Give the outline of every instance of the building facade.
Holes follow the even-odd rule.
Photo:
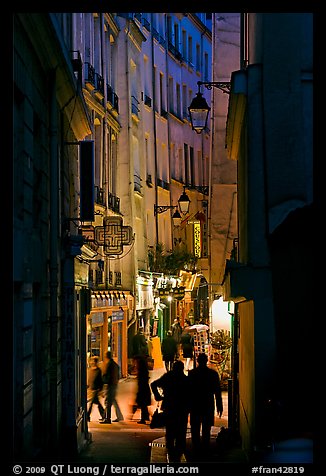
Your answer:
[[[56,453],[59,449],[59,443],[68,450],[75,450],[87,437],[87,428],[84,424],[83,413],[86,404],[85,379],[86,360],[78,359],[77,354],[84,354],[86,305],[87,300],[74,276],[75,257],[81,253],[82,241],[72,221],[79,207],[79,199],[75,191],[79,190],[78,147],[68,145],[82,142],[91,132],[91,123],[84,98],[75,75],[71,59],[70,19],[61,14],[14,14],[14,240],[13,247],[14,307],[13,312],[14,340],[13,357],[14,365],[13,384],[14,433],[13,444],[15,457],[37,459],[40,455]]]
[[[226,299],[235,301],[236,356],[235,375],[237,400],[234,404],[237,421],[244,447],[249,453],[290,435],[300,436],[312,431],[312,419],[299,420],[300,409],[313,405],[306,391],[302,392],[302,382],[309,373],[309,365],[302,352],[310,354],[313,342],[306,336],[313,334],[309,296],[312,296],[313,256],[313,238],[311,232],[314,220],[315,198],[313,183],[313,101],[312,51],[313,41],[313,15],[309,13],[250,13],[242,15],[241,34],[241,69],[233,72],[227,126],[227,150],[229,159],[238,161],[238,200],[239,234],[232,258],[227,264],[224,290]]]
[[[148,338],[162,338],[176,315],[184,318],[207,313],[207,300],[198,295],[198,283],[209,278],[207,222],[209,176],[210,132],[198,136],[191,129],[187,108],[200,79],[209,79],[211,75],[211,19],[208,14],[173,13],[100,13],[31,13],[14,15],[14,327],[14,445],[16,458],[33,459],[78,453],[89,439],[86,415],[86,379],[89,355],[98,355],[102,359],[106,350],[111,350],[121,369],[121,376],[128,376],[130,360],[129,342],[140,325],[144,326]],[[172,256],[176,249],[188,258],[188,268],[184,258],[175,266],[159,269],[151,265],[151,251],[161,247],[163,256]],[[178,207],[178,199],[183,192],[190,195],[190,208],[176,228],[171,216]],[[168,207],[162,212],[157,211],[160,206]]]

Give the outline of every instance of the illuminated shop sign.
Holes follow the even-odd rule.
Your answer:
[[[194,228],[194,253],[196,257],[200,258],[201,256],[201,227],[200,222],[193,224]]]

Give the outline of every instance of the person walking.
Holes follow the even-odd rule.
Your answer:
[[[165,438],[169,462],[180,462],[182,457],[186,450],[186,435],[189,411],[189,393],[188,378],[184,373],[184,365],[182,361],[178,360],[173,363],[172,369],[151,383],[151,389],[154,395],[156,401],[162,400],[161,408],[165,415],[166,429]]]
[[[172,369],[172,366],[177,354],[177,344],[176,340],[172,337],[172,331],[167,331],[167,334],[165,338],[163,338],[161,346],[162,355],[166,370],[168,371]]]
[[[90,402],[87,412],[87,418],[89,422],[90,420],[93,405],[96,404],[100,413],[102,420],[105,415],[105,411],[99,399],[99,397],[103,387],[103,383],[101,370],[98,364],[99,359],[97,356],[93,356],[90,363],[90,367],[88,371],[87,382],[88,401]]]
[[[185,371],[189,371],[190,362],[193,358],[194,350],[194,343],[192,335],[186,330],[185,329],[181,335],[181,339],[180,341],[181,345],[182,355],[185,360]]]
[[[137,408],[140,408],[141,414],[141,419],[136,423],[142,424],[146,424],[146,422],[150,420],[150,417],[148,407],[151,403],[151,390],[149,384],[149,372],[148,367],[147,358],[143,356],[138,356],[135,360],[136,364],[137,374],[137,382],[138,386],[136,396],[136,402]]]
[[[116,398],[119,380],[119,375],[120,369],[118,364],[114,361],[112,357],[112,353],[108,351],[105,356],[105,360],[102,378],[104,384],[105,400],[105,415],[100,423],[111,424],[111,413],[112,405],[114,406],[116,414],[116,418],[113,422],[119,422],[124,420],[124,418]]]
[[[175,340],[177,344],[177,351],[176,358],[179,358],[180,354],[180,345],[181,335],[183,330],[181,324],[180,326],[179,318],[175,318],[173,323],[171,327],[172,335]]]
[[[207,367],[208,358],[205,353],[200,353],[197,358],[198,366],[188,372],[189,383],[191,400],[190,405],[190,420],[192,444],[195,456],[200,457],[207,456],[209,451],[211,428],[214,424],[215,406],[216,405],[217,412],[220,418],[223,412],[223,405],[221,393],[220,381],[218,373],[213,369]]]
[[[133,336],[132,341],[132,355],[134,359],[140,356],[147,357],[149,356],[149,353],[148,344],[145,337],[143,327],[139,327],[138,332]]]

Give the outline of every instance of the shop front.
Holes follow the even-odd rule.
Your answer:
[[[136,285],[137,283],[136,292],[136,318],[135,334],[141,326],[144,330],[145,336],[148,340],[151,335],[151,324],[154,306],[153,291],[153,281],[150,277],[144,276],[137,276]]]
[[[127,323],[130,310],[133,308],[133,298],[128,291],[105,291],[101,290],[92,292],[91,301],[91,310],[87,317],[87,352],[88,358],[96,354],[102,362],[106,352],[111,351],[114,359],[120,367],[121,377],[126,377],[128,374],[128,357],[127,334]]]

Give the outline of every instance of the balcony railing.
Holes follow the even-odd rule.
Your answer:
[[[152,34],[154,38],[158,41],[159,41],[160,37],[159,33],[154,27],[152,30]]]
[[[96,93],[102,100],[104,97],[104,80],[102,76],[100,74],[96,73],[95,74],[95,85]]]
[[[97,186],[95,186],[95,199],[97,204],[104,205],[105,207],[105,193],[104,189],[101,188]]]
[[[108,84],[107,85],[107,101],[112,105],[115,110],[119,113],[119,100],[118,96],[114,91],[112,87]]]
[[[147,177],[146,182],[147,186],[151,188],[153,187],[152,176],[151,174],[147,174]]]
[[[120,198],[119,198],[111,193],[109,191],[108,196],[108,208],[109,208],[115,212],[118,213],[120,213]]]
[[[80,81],[81,83],[82,77],[82,62],[80,52],[79,50],[72,50],[71,53],[71,58],[73,70],[79,82]]]
[[[161,110],[161,116],[166,119],[167,119],[168,115],[168,112],[166,110],[162,109]]]
[[[162,179],[157,178],[156,181],[157,186],[158,186],[167,190],[170,190],[170,184]]]
[[[131,109],[132,115],[136,116],[138,118],[140,110],[138,106],[139,104],[139,103],[138,99],[134,96],[132,94],[131,99]]]
[[[143,25],[149,32],[150,30],[150,24],[148,20],[144,18],[142,19],[143,23]]]
[[[152,101],[151,97],[150,97],[145,94],[144,103],[146,106],[151,107],[152,105]]]
[[[95,71],[94,67],[88,62],[86,62],[84,63],[85,67],[85,73],[84,71],[85,77],[85,82],[91,89],[95,89],[96,84],[95,83]]]
[[[138,174],[134,174],[134,191],[139,192],[140,194],[142,186],[141,183],[142,179],[141,178]]]

